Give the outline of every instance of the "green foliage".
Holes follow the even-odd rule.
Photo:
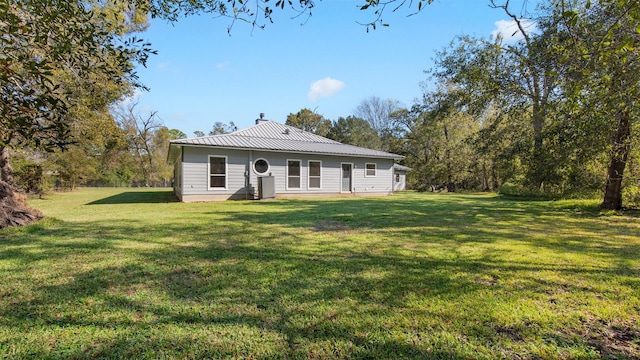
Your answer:
[[[341,117],[337,120],[333,122],[332,126],[327,135],[327,137],[336,141],[347,144],[368,148],[377,148],[376,144],[381,140],[374,129],[372,129],[369,123],[363,119],[352,116],[349,116],[345,118]]]
[[[621,0],[596,2],[587,7],[581,7],[579,3],[563,10],[563,30],[573,36],[557,47],[562,59],[567,65],[567,80],[562,89],[565,95],[568,118],[583,118],[584,123],[601,130],[597,132],[589,132],[583,138],[587,148],[604,148],[607,156],[607,176],[602,207],[609,209],[620,209],[623,203],[623,182],[627,164],[633,155],[632,142],[634,129],[638,127],[640,115],[638,111],[637,100],[640,96],[640,33],[636,32],[640,21],[640,4],[636,1]]]
[[[408,175],[409,182],[414,189],[422,191],[431,190],[433,186],[446,186],[450,192],[457,189],[478,190],[488,190],[493,189],[495,170],[490,158],[479,153],[475,142],[478,138],[481,124],[467,112],[458,108],[456,104],[459,94],[453,89],[442,86],[435,91],[423,95],[423,103],[414,105],[412,109],[397,113],[398,118],[408,129],[405,135],[404,149],[406,157],[405,164],[413,169]]]
[[[623,193],[623,197],[625,200],[625,206],[628,207],[640,208],[640,182],[634,184],[630,184],[624,187]]]
[[[483,189],[497,188],[502,183],[501,193],[551,198],[591,196],[606,187],[604,207],[616,209],[623,203],[622,189],[624,178],[638,179],[638,170],[632,168],[633,175],[625,176],[625,165],[634,163],[633,140],[640,116],[636,103],[640,81],[637,43],[640,38],[636,28],[640,21],[640,3],[625,0],[617,2],[597,2],[588,6],[583,2],[558,1],[542,6],[536,16],[526,18],[535,20],[537,32],[528,32],[523,19],[515,15],[507,2],[491,1],[491,6],[501,10],[514,21],[524,38],[516,43],[505,43],[499,38],[492,41],[464,36],[459,37],[448,47],[437,54],[436,67],[429,71],[433,80],[443,83],[448,95],[431,97],[439,91],[426,90],[423,97],[433,104],[414,118],[432,113],[444,120],[452,110],[473,116],[478,126],[477,131],[468,137],[470,164],[466,168],[472,173],[481,174]],[[424,141],[424,150],[450,147],[438,145],[436,133],[427,131],[423,134],[413,133],[410,137],[434,138],[433,142]],[[432,160],[423,152],[414,168],[428,163]],[[439,173],[438,164],[430,164],[422,172]],[[417,180],[413,174],[412,181],[425,182],[424,177]]]
[[[13,167],[16,184],[20,184],[19,189],[25,193],[30,194],[42,194],[46,188],[42,165],[29,160],[21,156],[14,162]]]
[[[175,140],[180,139],[187,138],[187,135],[183,132],[178,129],[169,129],[169,136],[171,140]]]
[[[1,0],[0,5],[0,18],[2,51],[0,58],[3,68],[0,84],[3,99],[0,103],[0,120],[3,129],[0,133],[0,146],[31,146],[47,150],[68,145],[70,128],[68,117],[70,107],[74,106],[76,100],[58,80],[56,74],[65,73],[80,79],[92,80],[93,75],[103,78],[109,83],[121,83],[135,79],[133,62],[145,62],[151,50],[143,43],[135,39],[121,39],[100,10],[94,12],[95,8],[76,1],[62,1],[50,0],[26,1]],[[86,86],[92,81],[83,81]]]
[[[327,136],[332,126],[332,122],[321,115],[315,113],[309,109],[305,108],[295,113],[297,114],[290,113],[287,117],[285,124],[313,133],[320,136]]]

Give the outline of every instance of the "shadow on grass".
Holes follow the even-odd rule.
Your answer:
[[[0,325],[17,329],[4,343],[19,343],[26,333],[40,333],[63,329],[86,334],[81,344],[63,341],[60,352],[42,347],[17,353],[16,357],[37,354],[47,357],[166,357],[341,358],[448,358],[537,357],[530,353],[518,355],[515,349],[528,342],[551,339],[560,350],[595,347],[586,340],[563,331],[570,321],[550,329],[540,318],[521,320],[520,307],[532,302],[566,320],[573,310],[563,297],[576,296],[578,301],[616,296],[606,290],[622,274],[627,279],[637,279],[638,244],[612,239],[636,234],[634,227],[615,227],[596,221],[587,226],[577,222],[573,210],[557,209],[541,203],[450,196],[433,201],[433,197],[330,200],[297,200],[201,205],[203,210],[153,225],[132,218],[113,222],[59,223],[7,239],[10,248],[0,249],[0,260],[10,263],[3,269],[27,289],[0,290]],[[605,265],[568,262],[564,254],[605,258]],[[38,281],[28,274],[47,258],[54,263],[39,265],[49,271]],[[520,256],[543,252],[548,258],[533,261]],[[602,350],[623,357],[628,354],[614,348]],[[541,279],[540,274],[555,273],[558,280]],[[505,309],[514,318],[503,319],[499,309]],[[505,242],[515,243],[516,249],[501,247]],[[102,337],[90,334],[113,331]]]
[[[88,205],[122,204],[166,203],[179,202],[171,190],[163,190],[161,191],[126,191],[106,198],[93,201],[87,204]]]

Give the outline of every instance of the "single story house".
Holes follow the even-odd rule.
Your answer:
[[[262,113],[255,125],[246,129],[227,134],[172,140],[169,147],[168,162],[174,164],[174,193],[182,202],[211,201],[234,199],[254,199],[296,197],[312,197],[346,195],[354,196],[365,195],[391,195],[394,190],[394,160],[403,159],[400,155],[344,144],[294,127],[263,119]]]
[[[406,190],[406,173],[411,170],[411,168],[398,164],[394,164],[394,185],[393,190],[396,191],[402,191]]]

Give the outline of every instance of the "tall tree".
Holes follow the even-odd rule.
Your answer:
[[[121,107],[116,113],[116,118],[120,126],[124,131],[129,144],[129,148],[135,159],[142,177],[141,181],[144,186],[151,186],[153,180],[157,178],[158,169],[156,160],[157,154],[156,150],[158,143],[155,141],[157,137],[156,133],[164,128],[157,116],[157,112],[153,111],[146,115],[140,115],[136,109],[137,103],[132,102]],[[166,136],[162,136],[168,143],[169,139],[168,129],[166,130]]]
[[[563,70],[559,68],[559,64],[551,55],[552,44],[549,39],[556,39],[554,24],[539,24],[543,34],[533,33],[524,25],[524,20],[513,14],[508,7],[509,1],[502,5],[496,5],[495,1],[491,1],[494,7],[502,9],[516,24],[522,40],[512,43],[505,43],[499,35],[494,41],[463,36],[459,37],[451,46],[438,54],[436,60],[437,67],[429,71],[436,80],[451,82],[457,86],[459,92],[464,92],[466,96],[461,96],[461,106],[465,106],[477,116],[481,116],[488,109],[499,108],[501,112],[507,112],[511,114],[508,118],[523,117],[529,118],[532,131],[531,148],[528,161],[529,169],[528,178],[532,185],[539,187],[549,180],[545,177],[544,164],[545,154],[543,148],[545,133],[545,126],[549,121],[550,113],[558,100],[557,80]]]
[[[379,141],[371,145],[378,149],[385,151],[391,151],[393,140],[400,130],[397,123],[394,119],[393,115],[395,111],[401,109],[400,101],[389,99],[384,100],[376,96],[371,96],[360,103],[354,111],[355,116],[367,121],[372,129],[376,131]]]
[[[160,126],[153,134],[151,142],[151,154],[154,172],[151,177],[154,184],[154,186],[167,186],[173,175],[173,165],[166,162],[169,146],[169,141],[173,139],[171,130],[164,126]]]
[[[187,137],[187,135],[185,133],[178,129],[169,129],[169,135],[171,140],[182,139]]]
[[[377,133],[371,127],[368,122],[363,119],[352,116],[348,116],[347,118],[340,117],[337,121],[334,121],[327,137],[342,143],[363,147],[379,147],[379,142],[380,140]]]
[[[563,28],[572,36],[558,47],[571,69],[564,88],[568,98],[572,100],[570,104],[571,115],[585,120],[580,123],[593,129],[601,130],[606,136],[598,138],[608,140],[608,154],[609,160],[604,198],[601,206],[606,209],[619,209],[623,206],[622,191],[625,171],[632,149],[632,133],[639,123],[638,99],[640,95],[640,2],[629,0],[588,2],[584,7],[563,1],[558,4],[563,10]]]
[[[151,50],[145,44],[133,39],[127,40],[122,37],[121,27],[112,23],[99,3],[92,4],[78,1],[38,0],[0,0],[0,62],[2,69],[0,77],[0,181],[3,189],[10,189],[13,181],[10,153],[12,148],[29,148],[48,151],[58,148],[66,148],[71,142],[71,111],[78,99],[66,84],[67,79],[83,88],[97,83],[96,78],[115,84],[135,81],[134,62],[144,63]],[[0,199],[5,210],[3,216],[28,216],[30,210],[11,199],[16,195],[9,190],[0,194]]]
[[[317,135],[326,136],[331,128],[332,124],[330,120],[326,119],[321,115],[316,113],[309,109],[305,108],[295,113],[296,114],[290,113],[287,117],[285,124],[299,128],[305,131],[311,132]]]
[[[415,188],[424,189],[431,185],[440,185],[445,184],[450,191],[454,191],[458,187],[479,189],[479,176],[473,172],[477,167],[478,160],[473,148],[471,140],[478,130],[478,124],[475,119],[457,106],[456,98],[458,94],[452,89],[445,86],[439,86],[437,90],[424,94],[422,102],[413,106],[410,110],[402,110],[396,114],[398,121],[402,121],[409,130],[405,136],[406,164],[414,169],[411,181],[415,181]]]

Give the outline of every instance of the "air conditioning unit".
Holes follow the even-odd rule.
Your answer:
[[[258,177],[258,191],[259,199],[275,199],[275,180],[273,176],[264,176],[262,177]]]

